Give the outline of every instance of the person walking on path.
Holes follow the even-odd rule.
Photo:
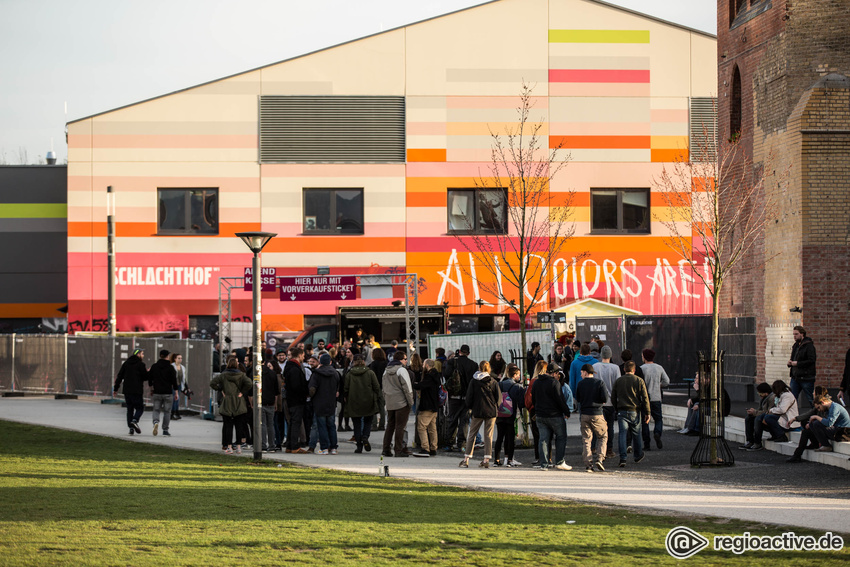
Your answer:
[[[500,399],[498,383],[490,376],[490,365],[488,361],[482,361],[479,365],[479,371],[473,374],[473,379],[468,386],[465,398],[467,408],[471,411],[472,419],[466,441],[465,455],[459,466],[468,469],[468,461],[472,457],[478,432],[482,425],[484,426],[484,457],[479,466],[483,468],[489,468],[492,447],[493,433]]]
[[[475,362],[469,359],[470,347],[465,344],[460,347],[457,355],[443,364],[443,376],[446,382],[446,389],[449,395],[448,406],[448,424],[447,429],[450,436],[456,432],[457,451],[462,451],[467,437],[467,430],[469,419],[469,412],[465,398],[468,387],[479,367]],[[457,379],[453,376],[456,370],[458,374]]]
[[[152,414],[153,432],[155,437],[158,433],[161,414],[163,418],[162,425],[163,436],[170,436],[170,425],[172,402],[177,398],[178,378],[174,367],[169,360],[169,351],[164,349],[159,352],[159,360],[153,364],[148,372],[148,381],[151,388],[153,410]]]
[[[627,437],[630,432],[632,438],[634,463],[640,463],[644,458],[642,439],[639,429],[640,421],[639,416],[643,416],[643,424],[648,424],[650,417],[650,404],[645,382],[634,374],[635,366],[634,361],[627,361],[624,365],[625,374],[616,380],[612,394],[612,403],[617,414],[618,424],[618,445],[620,456],[619,467],[626,467],[627,445]]]
[[[579,353],[572,361],[569,368],[569,384],[571,391],[575,392],[576,387],[581,379],[581,368],[586,364],[594,364],[598,360],[591,355],[591,348],[589,344],[582,344],[579,349]]]
[[[307,402],[308,393],[306,373],[303,366],[304,352],[300,347],[290,347],[290,359],[285,364],[283,372],[284,389],[289,413],[288,436],[286,453],[307,453],[306,449],[300,448],[300,440],[302,428],[304,424],[305,409]],[[309,435],[309,427],[306,434]]]
[[[436,455],[438,445],[437,418],[439,410],[439,392],[441,385],[441,374],[436,370],[434,360],[426,359],[423,364],[422,378],[418,381],[414,381],[413,385],[414,389],[419,391],[419,397],[416,424],[420,446],[420,450],[413,455],[417,457],[431,457]]]
[[[127,424],[130,435],[141,433],[139,421],[144,412],[144,384],[147,380],[147,369],[143,361],[145,350],[136,348],[128,359],[124,362],[119,370],[113,389],[113,395],[117,394],[123,381],[123,390],[126,406]]]
[[[554,435],[555,441],[555,468],[561,470],[572,470],[571,466],[565,463],[566,435],[566,420],[570,417],[571,411],[563,395],[560,382],[556,377],[561,369],[556,363],[549,363],[546,369],[546,373],[540,374],[532,387],[532,404],[535,409],[537,425],[539,432],[539,465],[542,470],[548,470],[550,454],[549,441]]]
[[[605,389],[607,398],[602,408],[602,414],[606,422],[607,442],[605,449],[605,458],[610,458],[614,456],[613,449],[614,425],[616,421],[616,417],[611,400],[611,394],[616,379],[622,375],[621,368],[610,361],[613,355],[611,347],[607,345],[601,348],[600,355],[602,360],[593,364],[595,378],[601,380]]]
[[[816,350],[812,339],[808,337],[805,329],[798,325],[793,328],[794,345],[792,347],[791,357],[787,363],[789,368],[790,386],[791,391],[795,398],[799,400],[800,393],[804,392],[809,404],[813,403],[814,386],[816,378]]]
[[[372,370],[366,366],[364,356],[354,355],[352,365],[346,374],[344,382],[345,410],[353,422],[353,432],[356,445],[355,453],[362,453],[364,447],[367,452],[371,451],[369,440],[373,416],[378,413],[381,396],[381,388],[377,378]]]
[[[335,415],[339,385],[339,373],[332,367],[332,359],[328,353],[320,355],[319,361],[320,365],[313,372],[308,385],[308,389],[313,407],[314,421],[316,425],[320,449],[314,452],[319,455],[336,455],[338,451],[338,441],[335,420]]]
[[[669,386],[670,380],[663,367],[653,362],[656,354],[652,349],[644,349],[642,353],[644,363],[641,367],[649,397],[650,413],[654,423],[654,430],[653,437],[659,450],[663,448],[662,436],[663,430],[662,401],[661,388]],[[646,450],[650,450],[650,441],[648,420],[644,419],[642,429],[643,445]]]
[[[230,358],[224,371],[213,379],[210,383],[210,388],[223,394],[219,412],[223,418],[222,437],[222,450],[228,454],[236,453],[241,455],[242,449],[239,441],[247,436],[245,417],[248,412],[247,397],[251,395],[253,386],[252,382],[239,368],[239,364],[237,358]],[[235,427],[237,442],[233,444],[233,431]]]
[[[580,422],[583,447],[583,456],[587,472],[594,472],[594,466],[600,471],[605,471],[603,463],[607,449],[608,428],[603,413],[603,406],[608,400],[608,394],[603,381],[595,377],[594,365],[583,365],[582,372],[582,379],[576,390],[575,399],[580,409]],[[595,437],[596,452],[593,451]],[[610,348],[606,346],[602,349],[608,349],[610,353]]]
[[[391,445],[394,450],[395,457],[408,457],[410,452],[404,444],[404,435],[413,401],[413,391],[411,379],[404,365],[408,355],[403,351],[397,351],[394,355],[392,361],[388,364],[384,374],[382,388],[387,417],[387,425],[383,439],[383,456],[393,456]]]
[[[175,397],[171,407],[171,420],[178,420],[182,419],[179,413],[179,392],[183,392],[184,396],[191,395],[186,393],[189,391],[188,384],[187,369],[183,361],[183,356],[178,353],[170,353],[168,359],[176,371],[178,388],[174,391]]]
[[[505,455],[505,466],[509,467],[520,466],[519,462],[514,459],[516,434],[514,428],[518,412],[523,407],[525,392],[524,388],[519,384],[521,380],[521,371],[515,364],[508,364],[504,377],[499,383],[499,388],[503,398],[505,393],[511,399],[511,416],[498,415],[496,421],[497,436],[495,446],[495,465],[500,466],[501,449],[504,443]],[[505,404],[500,404],[500,408]]]

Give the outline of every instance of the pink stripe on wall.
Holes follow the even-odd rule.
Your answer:
[[[689,113],[687,109],[655,109],[651,111],[651,122],[657,122],[689,123]]]
[[[405,126],[407,136],[408,135],[446,135],[447,131],[447,127],[445,122],[407,122]]]
[[[404,164],[267,164],[260,167],[261,177],[363,177],[405,177]]]
[[[406,225],[402,222],[366,222],[364,228],[364,233],[361,237],[404,237]],[[301,222],[262,222],[262,230],[277,233],[279,237],[297,237],[303,235],[303,226]],[[291,250],[291,252],[299,252],[302,250]],[[357,236],[350,237],[356,239]]]
[[[582,83],[650,83],[650,70],[601,70],[569,69],[549,69],[549,82]]]

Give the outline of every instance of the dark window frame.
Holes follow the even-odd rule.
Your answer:
[[[507,188],[460,188],[451,187],[447,191],[446,211],[447,217],[447,234],[492,236],[503,236],[509,234],[508,221],[509,212],[508,209],[508,193]],[[499,232],[485,230],[480,227],[479,202],[477,197],[479,192],[497,192],[499,190],[502,194],[504,205],[504,213],[502,219],[503,231]],[[475,221],[474,226],[464,229],[452,229],[450,219],[451,215],[450,202],[449,196],[451,192],[468,193],[476,197],[472,200],[474,208],[473,213]]]
[[[157,187],[157,235],[170,236],[214,236],[220,234],[220,188],[216,187]],[[182,229],[164,229],[160,226],[162,221],[161,214],[161,208],[162,204],[161,195],[161,191],[182,191],[185,193],[184,202],[184,213],[186,216],[186,226],[191,227],[192,214],[191,201],[191,193],[197,191],[212,191],[215,195],[215,232],[201,232],[195,231],[190,228]]]
[[[362,187],[302,187],[302,235],[313,236],[361,236],[365,234],[365,189]],[[307,193],[311,191],[328,191],[332,192],[330,203],[331,207],[329,217],[336,218],[336,202],[335,193],[338,191],[359,191],[361,194],[360,221],[361,227],[361,232],[343,232],[331,229],[324,230],[318,229],[307,230]]]
[[[590,189],[590,234],[599,235],[611,234],[616,235],[621,235],[625,234],[634,235],[651,234],[651,190],[648,188],[595,187]],[[593,194],[597,191],[616,191],[617,195],[617,229],[595,229],[593,225],[594,213],[594,204]],[[647,198],[647,214],[648,220],[646,229],[629,229],[623,228],[623,195],[626,193],[638,193],[640,192],[645,193]]]

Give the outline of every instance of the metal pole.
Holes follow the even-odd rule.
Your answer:
[[[254,313],[253,322],[253,383],[254,389],[253,412],[253,456],[255,461],[262,461],[262,419],[261,414],[262,392],[261,373],[262,369],[261,340],[261,273],[259,251],[254,251],[253,262],[253,272],[252,276],[253,282],[253,309]]]
[[[67,394],[68,392],[68,336],[67,332],[64,336],[64,393]]]
[[[107,186],[107,227],[108,249],[108,336],[114,336],[116,329],[116,291],[115,272],[116,268],[115,257],[115,237],[113,196],[112,186]]]
[[[15,352],[16,334],[12,333],[11,359],[12,363],[11,370],[11,379],[12,391],[14,392],[16,388],[15,387]]]

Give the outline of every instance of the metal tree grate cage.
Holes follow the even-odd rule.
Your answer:
[[[709,466],[713,467],[726,466],[733,466],[735,462],[734,456],[725,439],[725,426],[723,414],[723,361],[724,351],[719,351],[717,361],[707,359],[704,352],[699,352],[699,397],[700,401],[699,416],[700,438],[690,458],[691,466],[697,467]]]

